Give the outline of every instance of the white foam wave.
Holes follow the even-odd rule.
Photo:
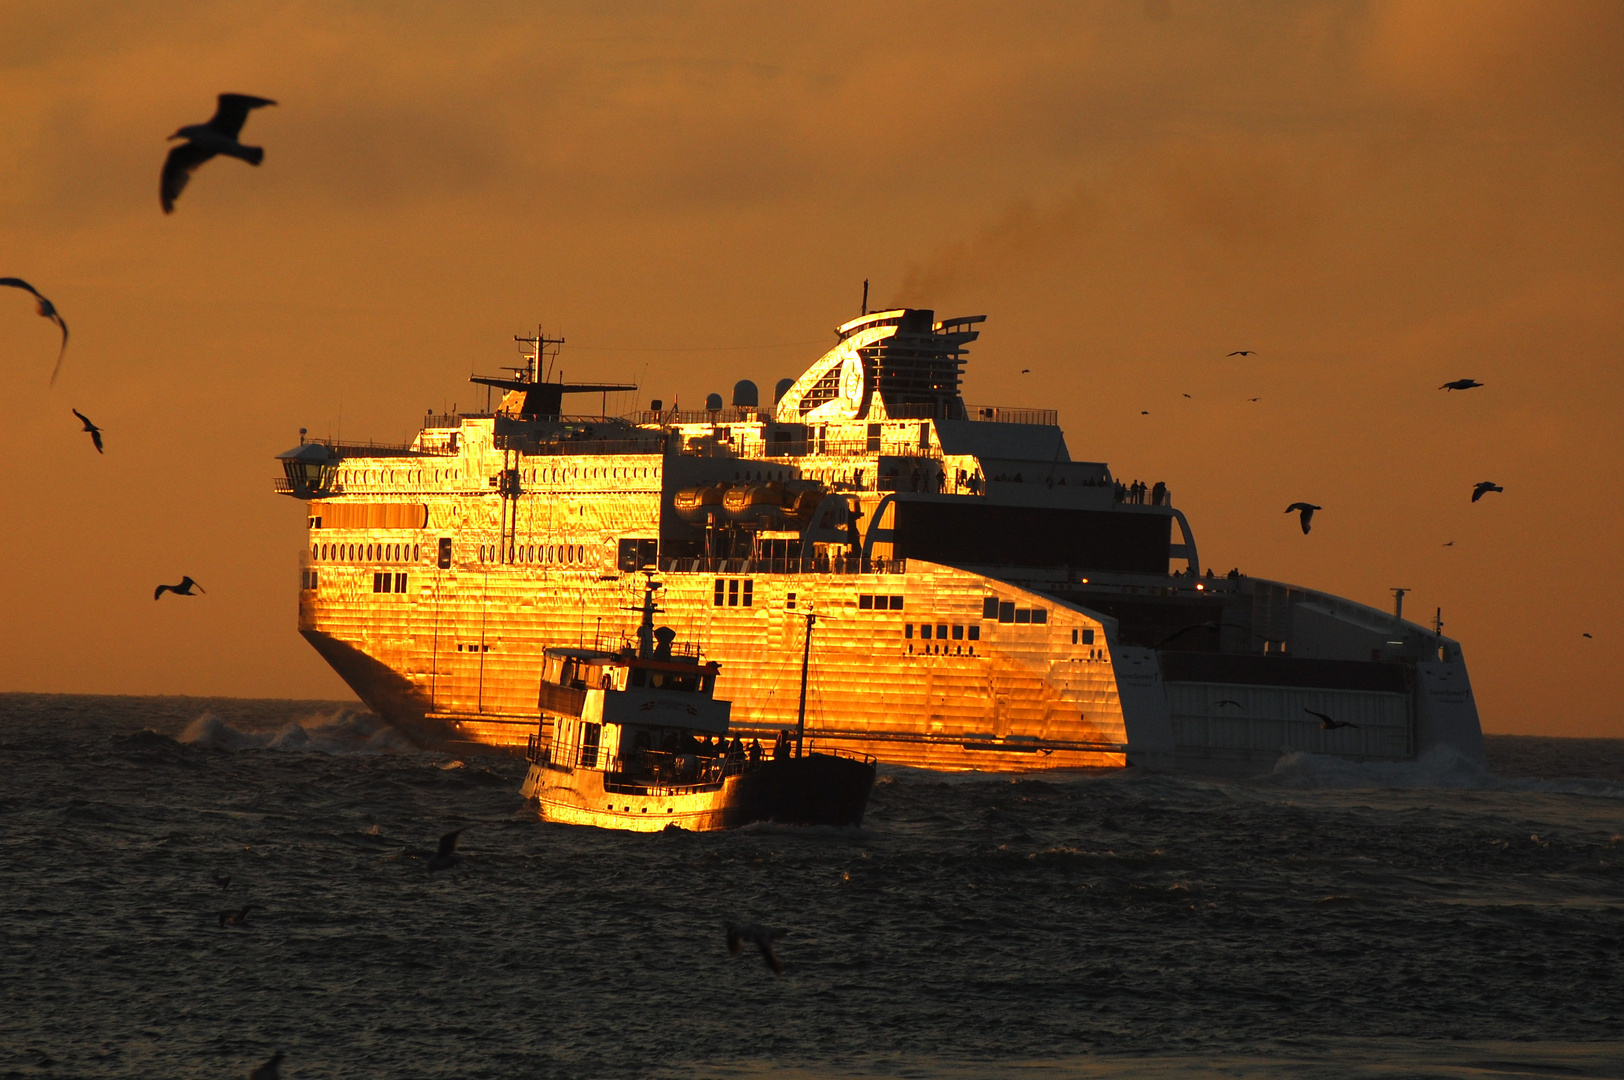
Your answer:
[[[1562,780],[1508,779],[1497,777],[1454,747],[1445,745],[1432,748],[1411,761],[1391,762],[1360,762],[1301,751],[1286,752],[1275,764],[1271,779],[1289,787],[1339,789],[1442,789],[1524,791],[1554,794],[1575,794],[1624,799],[1624,785],[1598,780]]]
[[[316,752],[333,754],[410,752],[415,749],[408,739],[377,716],[340,709],[328,714],[315,714],[290,720],[274,730],[242,730],[208,712],[193,720],[177,737],[178,742],[222,750],[268,749],[296,752]]]

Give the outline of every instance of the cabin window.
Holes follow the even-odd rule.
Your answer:
[[[1082,642],[1085,644],[1093,644],[1095,640],[1095,630],[1091,628],[1087,628],[1082,631]]]
[[[723,606],[725,594],[725,583],[724,579],[719,578],[715,580],[714,591],[714,606]]]
[[[589,769],[595,768],[597,764],[601,730],[601,724],[582,722],[581,727],[581,742],[579,760],[580,767]]]
[[[1072,644],[1077,644],[1079,639],[1079,632],[1076,628],[1071,631],[1071,636]]]
[[[890,597],[890,609],[898,611],[903,610],[903,597],[900,595],[894,595]]]
[[[450,568],[452,559],[452,539],[448,537],[439,538],[437,566],[442,570]]]
[[[1014,622],[1017,624],[1027,624],[1031,622],[1031,609],[1019,608],[1014,612]]]
[[[742,605],[748,607],[753,605],[753,580],[747,579],[743,582]]]
[[[866,452],[875,452],[881,450],[881,443],[882,425],[877,423],[867,424]]]
[[[932,634],[931,635],[932,628],[930,624],[920,624],[920,635],[921,639],[928,640],[931,638]]]
[[[967,627],[967,636],[969,640],[974,641],[979,640],[981,629],[979,625],[971,625]]]
[[[421,557],[419,545],[414,545],[412,549],[413,553],[413,561],[420,561]]]
[[[937,624],[936,629],[936,638],[939,640],[946,640],[948,636],[948,626],[945,624]]]
[[[955,640],[962,640],[964,636],[964,626],[959,624],[952,625],[952,638]]]
[[[904,624],[904,635],[905,639],[912,639],[914,635],[913,632],[913,624]]]
[[[1013,602],[998,602],[997,616],[999,623],[1013,623],[1017,621],[1015,615],[1015,606]]]
[[[646,669],[640,668],[632,668],[630,674],[630,685],[636,687],[644,687],[647,682],[647,673]]]
[[[982,617],[985,619],[998,619],[1000,607],[999,601],[997,597],[986,597],[984,600]]]
[[[859,596],[859,610],[871,610],[874,606],[874,596],[867,594]]]
[[[791,592],[786,595],[786,609],[793,610],[797,607],[797,593]]]
[[[1030,614],[1030,622],[1034,624],[1046,624],[1047,620],[1047,610],[1042,608],[1033,608]]]
[[[395,573],[395,593],[406,593],[408,575],[405,573]]]
[[[736,579],[728,581],[728,606],[739,606],[740,581]]]

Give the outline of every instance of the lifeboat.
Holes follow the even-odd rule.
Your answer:
[[[732,486],[726,482],[713,485],[685,488],[676,492],[673,501],[674,510],[682,520],[695,524],[703,524],[712,513],[722,512],[725,495]]]

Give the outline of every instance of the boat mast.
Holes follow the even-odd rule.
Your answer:
[[[805,616],[806,622],[806,631],[804,640],[796,740],[796,757],[803,757],[803,749],[809,665],[810,647],[813,626],[815,622],[815,614],[809,611]]]

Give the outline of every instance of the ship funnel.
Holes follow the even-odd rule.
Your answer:
[[[759,400],[758,390],[755,383],[749,380],[741,380],[734,385],[732,396],[732,406],[737,407],[747,407],[754,408],[758,406]]]

